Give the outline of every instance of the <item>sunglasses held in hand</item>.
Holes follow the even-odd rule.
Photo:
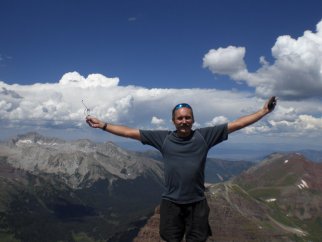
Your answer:
[[[84,104],[85,109],[84,110],[84,115],[87,116],[85,117],[90,116],[90,110],[85,104],[83,100],[82,101],[83,106]]]

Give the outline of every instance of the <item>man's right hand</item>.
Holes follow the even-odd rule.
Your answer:
[[[103,128],[103,127],[105,123],[97,118],[92,116],[87,116],[86,119],[86,121],[90,127],[95,128]]]

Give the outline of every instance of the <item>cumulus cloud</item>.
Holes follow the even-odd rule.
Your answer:
[[[166,123],[164,119],[156,117],[157,116],[153,116],[151,120],[151,124],[155,126],[156,129],[166,129],[165,124],[166,126]]]
[[[117,86],[119,82],[119,78],[110,78],[103,76],[105,75],[97,74],[91,74],[86,78],[85,78],[78,73],[76,72],[71,72],[64,74],[59,83],[62,86],[75,87],[86,88],[105,87],[105,88]]]
[[[204,56],[203,61],[203,67],[205,68],[209,68],[213,73],[227,75],[237,75],[240,73],[245,71],[246,67],[245,62],[244,64],[245,48],[243,47],[238,47],[230,46],[226,48],[213,49],[211,50]]]
[[[207,126],[213,126],[229,122],[229,121],[226,117],[222,116],[218,116],[218,117],[213,118],[211,121],[206,123]]]
[[[270,120],[271,129],[266,132],[271,132],[271,130],[283,130],[283,135],[287,135],[287,136],[295,138],[302,137],[302,139],[312,138],[316,140],[317,144],[317,146],[320,142],[318,138],[319,135],[322,128],[322,118],[320,117],[315,117],[311,115],[307,115],[303,114],[297,117],[293,120],[280,120],[278,121],[274,120]]]
[[[19,104],[21,101],[22,97],[17,93],[14,91],[6,89],[8,88],[2,87],[2,89],[0,89],[0,94],[1,98],[0,105],[0,110],[2,110],[4,112],[9,112],[15,109],[19,106]]]
[[[171,119],[171,110],[178,103],[187,102],[194,108],[195,121],[194,128],[210,126],[231,121],[239,117],[255,112],[264,105],[265,100],[250,93],[226,90],[206,89],[148,89],[143,87],[129,86],[120,86],[118,78],[111,78],[98,74],[92,74],[87,77],[82,76],[76,72],[67,73],[56,83],[38,83],[30,85],[7,84],[0,81],[0,122],[3,127],[10,127],[14,129],[42,127],[44,129],[74,129],[74,132],[88,128],[84,120],[86,115],[85,108],[90,109],[90,114],[98,117],[108,122],[121,124],[133,127],[148,129],[174,129]],[[303,135],[306,131],[312,136],[318,136],[318,131],[321,127],[321,116],[322,108],[319,101],[311,100],[301,102],[289,100],[278,102],[278,106],[274,112],[259,122],[241,131],[241,134],[264,136],[273,134],[280,135]],[[224,73],[224,68],[220,69]],[[82,100],[86,106],[83,105]]]
[[[263,97],[267,97],[272,95],[276,95],[286,100],[297,100],[321,96],[322,90],[322,20],[316,25],[316,33],[309,30],[305,31],[303,35],[296,39],[288,35],[278,37],[275,44],[272,48],[272,52],[275,62],[271,64],[266,61],[265,57],[260,57],[260,63],[262,66],[255,72],[249,72],[244,61],[246,51],[244,47],[238,47],[230,46],[226,48],[211,49],[204,57],[203,62],[203,66],[216,74],[228,75],[234,80],[239,82],[243,81],[248,85],[255,88],[257,95]]]
[[[73,127],[77,128],[85,125],[84,119],[86,115],[85,109],[89,109],[91,114],[112,123],[118,123],[141,128],[151,128],[160,127],[172,129],[173,125],[171,121],[171,110],[177,103],[188,102],[194,107],[196,121],[195,128],[217,122],[218,118],[213,120],[214,115],[223,115],[228,118],[221,118],[221,122],[256,110],[261,104],[256,103],[256,98],[249,98],[249,93],[240,93],[228,91],[211,89],[148,89],[143,87],[129,86],[119,86],[119,78],[110,78],[96,73],[85,77],[76,72],[66,73],[57,83],[38,83],[30,85],[7,84],[0,81],[0,110],[1,120],[6,122],[15,123],[20,127],[27,125],[45,126],[44,128],[59,126]],[[224,103],[223,100],[230,100]]]

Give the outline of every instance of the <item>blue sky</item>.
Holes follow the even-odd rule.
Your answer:
[[[2,60],[0,72],[0,79],[8,83],[30,84],[37,82],[57,82],[65,72],[76,71],[86,76],[92,73],[100,73],[107,76],[119,76],[123,85],[141,85],[146,87],[179,88],[195,87],[199,88],[228,88],[233,82],[214,82],[214,76],[202,68],[202,57],[209,49],[231,45],[247,47],[246,61],[249,69],[258,69],[258,58],[263,55],[271,59],[270,49],[278,36],[288,34],[294,37],[302,35],[304,30],[313,29],[321,19],[321,1],[312,0],[304,1],[277,0],[263,1],[240,1],[236,0],[220,1],[175,1],[171,0],[161,1],[105,1],[59,0],[54,1],[30,0],[26,1],[18,0],[1,0],[0,17],[1,38],[0,43]]]
[[[7,138],[20,132],[33,131],[68,138],[89,138],[101,140],[114,140],[114,137],[98,134],[97,130],[91,131],[82,123],[83,108],[80,100],[84,99],[95,115],[112,122],[143,128],[173,128],[169,116],[169,111],[176,102],[186,101],[194,105],[197,116],[196,127],[214,124],[220,121],[228,121],[257,110],[270,95],[278,95],[280,104],[276,111],[261,123],[242,132],[234,137],[236,145],[249,138],[255,143],[277,142],[289,149],[301,147],[308,148],[313,147],[322,126],[321,114],[322,74],[320,55],[322,51],[321,32],[317,26],[322,21],[321,0],[285,0],[255,1],[251,0],[199,1],[140,1],[128,0],[124,1],[42,0],[0,0],[0,90],[1,124],[5,129],[0,138]]]

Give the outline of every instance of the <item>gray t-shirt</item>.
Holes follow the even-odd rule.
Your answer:
[[[204,172],[207,155],[210,148],[223,141],[228,138],[228,133],[227,124],[218,125],[218,126],[195,129],[189,137],[182,138],[178,137],[176,131],[144,130],[140,130],[141,138],[142,143],[150,145],[154,147],[160,151],[164,160],[165,191],[162,196],[165,199],[178,203],[185,204],[199,201],[205,198],[204,193]]]

